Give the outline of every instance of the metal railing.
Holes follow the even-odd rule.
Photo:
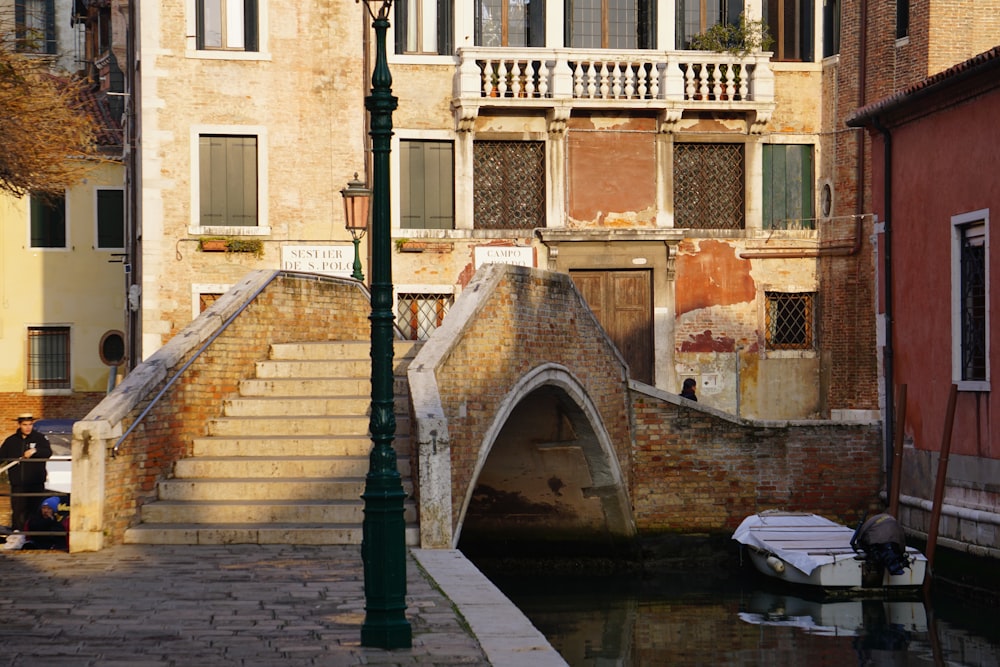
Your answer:
[[[159,400],[184,373],[187,369],[228,327],[264,290],[280,273],[275,272],[271,278],[258,287],[248,299],[213,332],[199,348],[167,381],[157,394],[147,405],[113,446],[111,452],[113,458],[117,457],[119,449],[122,444],[149,413]]]

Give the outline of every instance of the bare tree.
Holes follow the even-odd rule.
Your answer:
[[[68,76],[58,76],[48,71],[46,59],[18,51],[15,41],[0,40],[0,190],[19,197],[31,192],[58,192],[79,182],[92,163],[88,158],[98,158],[95,148],[96,122],[87,108],[89,82]]]

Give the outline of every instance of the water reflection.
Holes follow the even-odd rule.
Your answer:
[[[992,621],[996,612],[967,605],[934,602],[937,611],[915,600],[823,600],[775,586],[773,582],[745,573],[672,572],[644,578],[628,575],[597,577],[502,575],[486,571],[496,584],[519,606],[572,667],[651,667],[663,665],[724,665],[897,666],[916,667],[942,665],[980,667],[1000,665],[1000,631]]]

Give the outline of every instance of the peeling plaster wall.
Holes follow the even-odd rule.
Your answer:
[[[746,242],[729,239],[687,239],[678,244],[676,262],[676,323],[674,343],[674,362],[678,382],[690,376],[697,381],[699,400],[721,410],[743,416],[782,419],[816,417],[821,410],[823,393],[820,378],[820,357],[816,351],[770,351],[766,349],[765,292],[777,288],[781,291],[812,292],[817,290],[816,260],[808,258],[742,260],[738,254],[746,249]]]

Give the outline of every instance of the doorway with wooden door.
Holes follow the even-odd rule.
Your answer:
[[[570,270],[570,276],[604,329],[622,354],[628,366],[631,379],[650,384],[654,382],[652,295],[652,270]]]

